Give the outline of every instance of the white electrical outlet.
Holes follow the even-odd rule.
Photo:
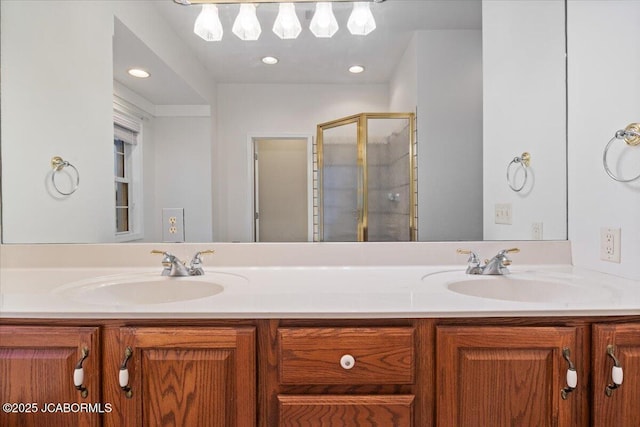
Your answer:
[[[501,224],[512,225],[512,207],[510,203],[505,204],[495,204],[495,224]]]
[[[185,241],[184,230],[184,208],[163,208],[162,213],[162,224],[163,242],[168,242],[177,243]]]
[[[618,263],[621,263],[621,228],[601,228],[600,237],[601,235],[600,244],[600,256],[601,260]]]
[[[533,221],[531,230],[532,232],[532,236],[531,236],[533,240],[543,240],[543,222],[534,222]]]

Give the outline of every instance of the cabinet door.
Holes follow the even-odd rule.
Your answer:
[[[132,327],[120,329],[120,339],[123,356],[127,346],[133,351],[126,364],[129,380],[130,398],[122,391],[119,401],[122,409],[123,424],[129,426],[192,426],[247,427],[256,425],[256,392],[255,327],[226,328],[222,327]]]
[[[338,427],[374,427],[378,426],[411,427],[414,396],[410,395],[371,395],[355,396],[313,395],[299,396],[291,395],[279,395],[278,399],[280,416],[279,421],[279,427],[321,427],[325,426]]]
[[[633,324],[606,324],[594,325],[592,341],[593,351],[592,355],[593,359],[593,426],[640,427],[640,323]],[[606,393],[607,386],[612,385],[612,369],[614,365],[614,360],[607,352],[607,346],[612,346],[613,354],[618,361],[623,373],[623,381],[620,386]]]
[[[570,349],[572,361],[577,365],[578,379],[584,378],[580,355],[583,349],[576,349],[576,328],[564,327],[437,327],[437,425],[446,427],[451,426],[575,426],[584,424],[578,412],[581,396],[586,396],[585,387],[578,382],[578,388],[567,396],[566,401],[561,398],[561,391],[566,385],[568,364],[563,357],[563,348]]]
[[[0,426],[46,426],[51,427],[98,426],[100,422],[100,412],[108,412],[110,408],[105,406],[100,398],[100,350],[98,336],[98,328],[88,327],[62,327],[0,326],[0,380],[2,384],[0,394],[4,409],[0,413]],[[84,348],[87,356],[82,362],[82,385],[86,390],[86,395],[74,386],[74,373],[79,362],[83,357]]]

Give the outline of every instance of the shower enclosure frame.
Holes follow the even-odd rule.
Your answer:
[[[367,120],[372,119],[407,119],[409,123],[409,210],[409,241],[417,241],[417,225],[416,138],[416,118],[415,113],[362,113],[322,123],[317,125],[317,134],[316,143],[317,147],[318,197],[318,241],[324,241],[323,173],[324,167],[324,140],[323,131],[355,123],[357,127],[356,141],[357,145],[357,209],[358,213],[357,238],[358,243],[368,241],[369,216],[368,211],[368,187],[369,181],[368,177],[367,148],[368,131]]]

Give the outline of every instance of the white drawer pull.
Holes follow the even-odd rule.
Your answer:
[[[355,365],[355,359],[352,355],[348,354],[346,354],[341,357],[340,362],[341,367],[347,370],[348,370],[352,369]]]
[[[73,377],[74,384],[75,388],[79,391],[82,397],[85,398],[88,396],[88,391],[84,384],[84,371],[83,364],[85,360],[89,354],[89,349],[83,346],[81,359],[77,363],[74,370]]]
[[[561,390],[561,396],[563,400],[567,400],[570,392],[574,391],[577,386],[577,372],[575,366],[570,358],[570,349],[565,347],[562,351],[563,357],[567,362],[569,366],[568,367],[566,375],[566,380],[567,386]]]
[[[612,377],[612,384],[607,385],[605,389],[605,394],[609,397],[611,397],[614,390],[618,388],[623,383],[623,379],[624,375],[622,366],[617,358],[614,353],[615,349],[613,345],[607,345],[607,355],[612,359],[614,364],[611,375]]]
[[[129,360],[133,354],[131,347],[126,347],[124,359],[119,370],[118,381],[119,379],[119,384],[121,388],[124,392],[127,398],[131,398],[133,394],[131,388],[129,384],[129,372],[127,366]]]

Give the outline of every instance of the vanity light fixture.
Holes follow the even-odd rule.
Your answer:
[[[367,2],[355,2],[353,5],[353,9],[348,21],[347,27],[352,35],[361,35],[365,36],[376,29],[376,23],[373,15],[370,9],[370,4]]]
[[[252,3],[241,3],[239,13],[235,20],[231,31],[242,40],[249,41],[257,41],[261,33],[261,27],[256,15],[256,6]]]
[[[202,9],[194,25],[194,33],[207,41],[218,41],[222,39],[223,31],[216,4],[228,4],[239,3],[239,11],[232,28],[232,32],[242,40],[258,40],[261,33],[261,26],[256,14],[257,4],[268,3],[279,3],[279,11],[272,29],[275,34],[282,39],[296,39],[302,30],[301,25],[295,10],[295,3],[310,3],[316,0],[291,0],[287,1],[265,0],[173,0],[178,4],[185,5],[202,4]],[[332,3],[337,2],[352,2],[348,0],[329,0],[327,1],[316,2],[315,12],[309,26],[310,31],[318,38],[330,38],[340,29],[333,11]],[[348,20],[347,27],[352,35],[367,35],[376,29],[376,23],[370,8],[370,3],[380,3],[386,0],[368,0],[364,1],[353,2],[353,9]]]
[[[302,29],[300,22],[295,11],[295,5],[292,3],[279,3],[279,11],[273,26],[273,32],[282,39],[296,39],[300,33]]]
[[[314,35],[319,38],[330,38],[338,31],[339,27],[335,15],[334,16],[331,2],[318,2],[316,5],[316,9],[311,21],[309,28]]]
[[[147,71],[142,69],[136,68],[132,68],[127,71],[129,75],[130,75],[137,78],[148,78],[151,74]]]
[[[365,68],[363,66],[359,65],[354,65],[349,68],[349,72],[350,72],[354,74],[358,74],[364,72]]]
[[[269,65],[274,65],[278,63],[279,62],[278,58],[271,56],[266,56],[261,59],[264,64]]]
[[[223,36],[223,28],[219,17],[217,5],[209,4],[203,4],[202,9],[195,22],[194,27],[194,33],[206,41],[220,41]]]
[[[202,4],[206,3],[209,4],[219,4],[242,3],[246,3],[250,2],[255,3],[283,3],[279,0],[174,0],[175,3],[183,5]],[[285,2],[300,3],[309,3],[317,1],[315,0],[288,0]],[[331,2],[338,2],[336,3],[345,2],[350,2],[353,0],[325,0]],[[367,0],[368,2],[381,3],[386,0]]]

